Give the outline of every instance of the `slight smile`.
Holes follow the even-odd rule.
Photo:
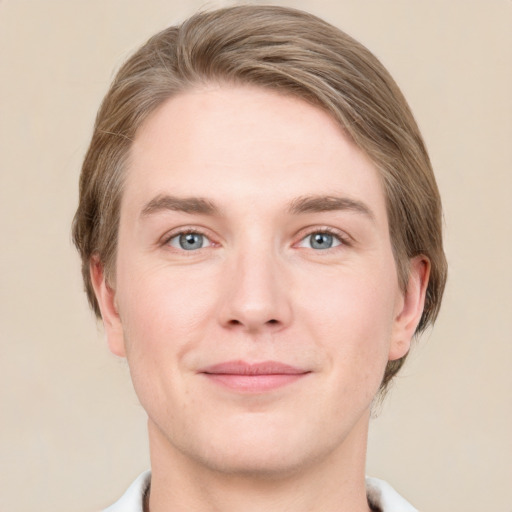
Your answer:
[[[216,383],[237,392],[256,393],[271,391],[296,381],[311,373],[310,371],[295,367],[275,361],[268,361],[257,363],[249,363],[238,360],[213,365],[201,370],[199,373],[204,375],[211,380]]]

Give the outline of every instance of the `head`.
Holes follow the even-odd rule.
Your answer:
[[[307,13],[280,7],[262,6],[240,6],[195,15],[180,26],[171,27],[154,36],[124,64],[111,85],[97,116],[92,140],[84,161],[80,182],[80,201],[73,225],[73,237],[82,259],[82,272],[89,301],[96,315],[102,316],[91,280],[91,260],[101,263],[108,283],[115,289],[120,209],[133,142],[144,122],[170,98],[209,86],[249,86],[299,99],[327,113],[350,141],[361,150],[377,169],[384,191],[391,243],[400,287],[405,290],[409,280],[410,262],[421,254],[431,265],[423,312],[416,329],[418,334],[434,321],[439,309],[446,277],[446,263],[442,246],[442,219],[440,199],[427,152],[417,126],[405,100],[392,78],[380,63],[366,48],[338,29]],[[388,363],[381,385],[383,391],[403,364],[406,355]]]

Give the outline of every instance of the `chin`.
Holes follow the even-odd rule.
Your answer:
[[[183,447],[188,456],[193,459],[203,467],[221,474],[225,474],[262,479],[287,478],[332,453],[337,444],[332,437],[324,437],[307,422],[301,424],[296,420],[285,424],[281,421],[260,421],[264,418],[253,418],[252,424],[244,423],[217,425],[218,429],[210,429],[207,436],[204,432],[196,432],[199,436],[187,439],[187,444]]]

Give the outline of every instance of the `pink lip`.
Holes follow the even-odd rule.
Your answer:
[[[294,382],[310,373],[309,371],[274,361],[268,361],[257,363],[249,363],[242,361],[229,361],[204,368],[200,372],[214,382],[235,391],[244,392],[260,393],[278,388]]]

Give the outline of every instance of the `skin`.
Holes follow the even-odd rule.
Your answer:
[[[150,511],[178,510],[197,511],[369,511],[363,483],[369,411],[388,361],[406,355],[423,307],[430,264],[423,256],[413,259],[406,293],[400,290],[391,244],[383,188],[375,167],[326,113],[298,99],[251,87],[211,86],[185,93],[169,100],[148,118],[135,137],[122,200],[115,283],[106,283],[100,260],[91,261],[91,272],[112,353],[127,358],[135,390],[147,413],[152,465]],[[304,372],[294,381],[266,390],[227,388],[205,374],[203,369],[225,361],[278,361]],[[198,232],[199,249],[183,250],[180,234]],[[327,247],[312,245],[314,232]]]

